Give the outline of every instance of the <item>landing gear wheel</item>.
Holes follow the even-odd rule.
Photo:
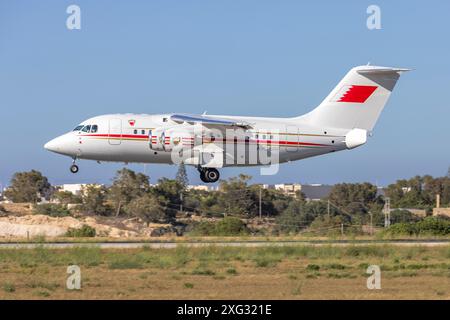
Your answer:
[[[80,170],[79,169],[77,165],[73,164],[70,168],[70,171],[75,174],[76,173]]]
[[[209,168],[204,171],[204,175],[208,183],[213,183],[219,180],[220,175],[218,170],[214,168]]]

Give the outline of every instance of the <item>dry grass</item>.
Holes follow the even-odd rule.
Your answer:
[[[415,247],[369,246],[330,247],[290,246],[253,248],[235,247],[218,247],[163,249],[141,249],[113,250],[93,248],[79,248],[63,250],[43,249],[0,249],[0,299],[450,299],[450,247]],[[382,290],[367,290],[365,270],[369,264],[379,264],[382,270]],[[66,269],[69,264],[78,264],[82,271],[82,290],[70,291],[65,288],[67,276]]]

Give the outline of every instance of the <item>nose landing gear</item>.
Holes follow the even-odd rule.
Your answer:
[[[204,168],[198,167],[198,169],[200,173],[200,178],[203,182],[208,183],[213,183],[219,180],[220,176],[219,172],[217,169],[213,168]]]

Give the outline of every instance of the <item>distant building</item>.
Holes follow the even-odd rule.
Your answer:
[[[189,190],[207,191],[211,191],[214,189],[206,185],[188,185],[187,188]]]
[[[204,185],[188,185],[187,188],[189,190],[207,191],[209,191],[209,190],[208,186]]]
[[[450,208],[445,208],[439,207],[441,208],[433,208],[433,212],[432,215],[435,216],[443,216],[450,217]]]
[[[437,194],[436,197],[436,206],[437,207],[433,208],[433,212],[432,215],[435,216],[443,216],[450,217],[450,208],[441,207],[441,198],[440,194]],[[450,169],[449,170],[450,172]]]
[[[312,184],[310,185],[302,185],[301,188],[301,192],[304,194],[307,201],[316,201],[321,200],[329,196],[330,193],[333,187],[332,185]]]
[[[275,184],[274,187],[277,190],[281,191],[285,194],[291,196],[296,196],[298,192],[302,190],[302,185],[298,184]]]
[[[69,192],[75,195],[79,195],[82,193],[83,189],[87,187],[88,186],[95,186],[100,187],[104,185],[98,184],[62,184],[64,185],[55,186],[56,190],[58,191]]]

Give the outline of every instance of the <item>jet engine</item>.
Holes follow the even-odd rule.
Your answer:
[[[193,130],[188,128],[181,128],[178,126],[176,127],[162,128],[158,128],[150,131],[149,135],[150,147],[152,150],[159,151],[164,151],[171,152],[175,147],[186,148],[191,148],[202,143],[202,137],[195,136]]]

